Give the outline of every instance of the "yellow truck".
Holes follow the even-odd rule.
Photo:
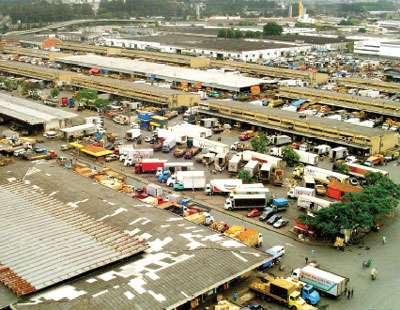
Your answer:
[[[259,247],[261,246],[263,241],[263,237],[261,233],[253,229],[251,229],[236,225],[234,225],[224,232],[225,235],[238,240],[247,245],[253,247]]]
[[[253,281],[250,285],[250,289],[255,292],[260,299],[264,299],[268,301],[274,301],[278,303],[282,304],[286,306],[292,310],[317,310],[317,308],[311,305],[307,304],[301,295],[302,284],[282,278],[275,278],[271,276],[265,276],[267,277],[258,278]]]

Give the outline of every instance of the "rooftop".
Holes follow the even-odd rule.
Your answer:
[[[92,218],[70,206],[64,205],[57,200],[42,193],[30,185],[22,182],[0,185],[0,210],[2,225],[2,233],[0,237],[0,281],[18,296],[29,294],[89,271],[144,251],[147,247],[144,242],[135,237],[119,231]]]
[[[58,58],[57,62],[62,63],[71,64],[83,67],[90,68],[94,67],[116,72],[121,72],[129,74],[139,74],[148,77],[153,76],[158,79],[165,80],[170,82],[175,81],[186,81],[190,83],[195,83],[199,82],[206,86],[222,89],[237,91],[243,88],[248,88],[255,85],[261,85],[265,81],[261,79],[253,78],[234,73],[228,73],[217,70],[202,70],[179,67],[145,61],[95,55],[89,54],[85,55],[77,55]]]
[[[55,120],[61,120],[73,118],[77,116],[76,114],[69,112],[64,111],[56,108],[49,107],[39,103],[29,100],[12,96],[4,93],[0,93],[0,114],[1,114],[26,122],[32,125],[43,124]]]
[[[123,194],[94,183],[92,179],[85,178],[47,162],[43,162],[40,166],[34,167],[39,171],[26,177],[33,186],[47,195],[51,192],[52,197],[110,226],[146,240],[149,247],[142,256],[134,256],[112,266],[106,266],[39,293],[35,293],[27,299],[20,300],[14,307],[18,309],[146,309],[171,309],[215,288],[271,259],[269,255],[256,249],[250,248],[235,240],[215,232],[206,227],[194,224],[167,211],[146,205]],[[12,177],[21,178],[31,166],[31,162],[19,162],[13,166],[12,174],[0,174],[0,183]],[[53,184],[64,184],[56,190]]]
[[[279,43],[256,41],[252,41],[241,39],[233,39],[213,38],[201,36],[180,34],[162,34],[160,35],[151,36],[129,37],[125,38],[137,41],[152,42],[158,42],[158,43],[170,46],[174,46],[191,49],[202,49],[226,51],[238,52],[262,50],[284,48],[292,48],[296,46],[283,43]]]
[[[385,135],[387,131],[381,129],[358,126],[341,121],[313,116],[308,115],[305,117],[296,112],[287,111],[274,108],[253,105],[237,101],[210,100],[208,103],[213,104],[218,104],[218,107],[235,108],[252,113],[257,113],[270,115],[275,117],[278,119],[289,119],[294,121],[312,125],[315,125],[328,128],[334,130],[372,137]]]

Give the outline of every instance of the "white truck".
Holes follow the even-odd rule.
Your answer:
[[[294,150],[299,156],[299,162],[310,165],[317,165],[319,161],[319,155],[317,154],[299,150]]]
[[[167,186],[173,186],[177,184],[179,184],[182,190],[183,189],[196,189],[205,188],[206,183],[206,179],[204,171],[177,171],[176,174],[172,175],[167,181]]]
[[[257,208],[265,208],[268,203],[269,198],[264,194],[234,194],[225,199],[224,208],[227,210],[250,209]]]
[[[242,154],[236,154],[229,160],[228,165],[228,172],[231,173],[237,173],[239,172],[242,160]]]
[[[319,145],[314,147],[314,152],[321,156],[323,155],[327,155],[327,154],[329,155],[332,148],[329,145],[323,144]]]
[[[315,190],[311,188],[296,186],[298,187],[291,188],[287,193],[288,198],[296,199],[300,196],[302,195],[305,196],[315,196]]]
[[[300,150],[298,150],[294,149],[293,151],[299,155],[299,162],[306,164],[313,165],[317,165],[319,161],[319,155],[317,154],[312,153]],[[282,157],[283,148],[281,147],[272,147],[270,150],[270,155],[281,157]]]
[[[350,279],[318,268],[311,265],[307,265],[306,267],[300,268],[295,269],[292,273],[292,277],[298,279],[303,282],[311,285],[316,289],[321,292],[329,295],[334,297],[338,297],[346,292],[347,285]]]
[[[333,162],[340,159],[345,159],[349,154],[348,149],[345,147],[338,147],[330,149],[330,153],[329,156],[332,162]]]
[[[316,212],[324,208],[326,208],[330,206],[333,202],[323,199],[312,196],[302,195],[301,194],[298,198],[297,202],[297,206],[299,209],[303,209],[307,211],[311,215],[315,212]]]
[[[156,184],[151,183],[146,186],[146,193],[151,196],[156,197],[161,197],[163,194],[163,188],[160,186]]]
[[[305,167],[304,168],[304,176],[312,176],[317,181],[326,184],[330,182],[330,180],[334,179],[340,182],[343,182],[349,179],[349,176],[347,175],[342,174],[334,172],[330,170],[325,169],[309,165]]]
[[[130,129],[126,131],[126,139],[129,141],[133,141],[137,139],[141,136],[141,130],[136,128],[136,129],[134,128],[132,129]]]
[[[234,178],[230,179],[212,179],[211,178],[210,183],[206,184],[205,191],[208,194],[221,193],[225,194],[234,191],[234,190],[242,185],[242,180],[238,179],[232,179]]]
[[[281,167],[283,163],[282,159],[277,157],[252,151],[246,150],[247,151],[243,151],[242,156],[243,161],[249,162],[247,161],[253,160],[257,161],[261,163],[270,163],[273,168],[280,167]]]
[[[288,144],[292,142],[292,138],[286,135],[273,135],[275,136],[270,136],[269,139],[270,143],[277,146]]]
[[[265,187],[264,187],[262,183],[255,183],[262,185],[257,187],[255,186],[247,186],[250,185],[254,185],[252,184],[244,184],[234,189],[229,195],[229,197],[232,197],[237,194],[248,195],[252,194],[255,195],[262,194],[266,196],[268,199],[270,196],[270,192],[269,188]]]
[[[162,147],[162,152],[167,153],[168,153],[175,147],[177,143],[175,138],[170,138],[165,140],[164,141]]]
[[[243,169],[248,172],[251,177],[254,177],[257,173],[260,165],[258,161],[254,160],[250,160],[244,167]]]

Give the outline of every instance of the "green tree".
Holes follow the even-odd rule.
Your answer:
[[[238,178],[239,177],[243,182],[244,183],[251,183],[252,179],[252,178],[250,174],[247,170],[241,169],[239,172]]]
[[[333,238],[343,229],[352,229],[359,228],[363,230],[370,230],[373,226],[379,216],[390,214],[398,207],[400,200],[400,187],[396,184],[388,177],[378,173],[371,173],[366,176],[367,184],[362,192],[354,193],[349,193],[345,195],[342,202],[334,204],[315,213],[314,217],[306,215],[301,216],[301,220],[306,224],[312,225],[316,229],[320,236],[329,238]]]
[[[252,147],[253,150],[260,153],[265,153],[268,145],[268,140],[265,134],[266,133],[260,133],[255,136],[255,137],[251,139],[250,143]]]
[[[275,22],[268,22],[263,28],[263,34],[267,36],[272,35],[276,35],[278,36],[282,34],[283,30],[282,26],[281,26]]]
[[[60,92],[59,89],[55,87],[56,88],[52,88],[50,92],[50,96],[53,98],[59,97],[58,96]]]
[[[292,167],[299,162],[300,157],[299,156],[291,147],[287,146],[288,147],[284,147],[282,151],[282,157],[289,167]]]
[[[344,164],[340,164],[335,168],[335,172],[336,171],[343,174],[347,174],[349,170],[348,168],[349,167]]]
[[[365,33],[368,31],[364,28],[359,28],[358,31],[360,33]]]

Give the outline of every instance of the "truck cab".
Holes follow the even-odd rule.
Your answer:
[[[302,289],[301,294],[302,297],[308,304],[315,305],[320,301],[320,295],[311,284],[305,284]]]

